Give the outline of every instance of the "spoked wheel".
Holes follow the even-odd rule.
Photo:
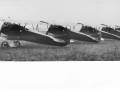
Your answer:
[[[14,45],[17,47],[20,47],[20,42],[18,41],[14,41]]]
[[[9,46],[9,43],[5,41],[3,43],[2,41],[1,47],[6,48],[10,47]]]

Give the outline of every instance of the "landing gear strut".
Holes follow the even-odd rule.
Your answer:
[[[2,42],[1,47],[5,48],[12,47],[20,47],[20,43],[17,39],[16,41],[9,41],[11,42],[4,41]]]

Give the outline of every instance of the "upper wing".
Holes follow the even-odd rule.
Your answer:
[[[8,18],[0,18],[0,22],[1,21],[7,22],[16,23],[29,24],[40,24],[39,21],[27,20],[20,20]]]

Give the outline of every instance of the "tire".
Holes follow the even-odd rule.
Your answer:
[[[6,48],[10,47],[9,46],[9,43],[7,41],[3,41],[5,42],[2,42],[1,47]]]
[[[18,41],[14,41],[14,45],[17,47],[20,47],[20,42]]]

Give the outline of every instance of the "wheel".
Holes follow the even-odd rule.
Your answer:
[[[9,43],[7,41],[3,41],[5,42],[2,42],[1,47],[2,47],[5,48],[3,47],[8,48],[9,47]]]
[[[14,41],[14,45],[17,47],[20,47],[20,42],[18,41]]]

